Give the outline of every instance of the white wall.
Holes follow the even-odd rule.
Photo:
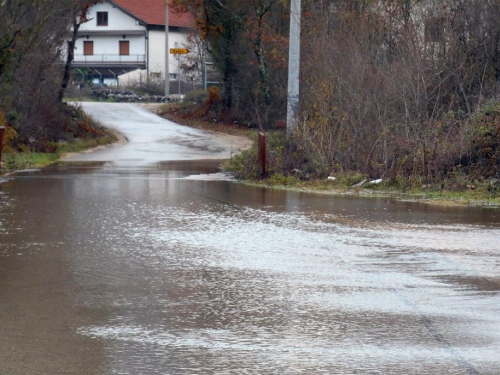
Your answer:
[[[84,55],[84,41],[94,41],[94,55],[110,54],[115,55],[119,55],[119,41],[129,41],[130,49],[130,55],[146,55],[146,44],[145,35],[125,35],[125,39],[123,39],[123,35],[107,35],[105,36],[89,35],[89,37],[80,38],[76,43],[75,55]]]
[[[94,31],[117,30],[145,30],[145,27],[138,24],[135,19],[131,17],[109,3],[94,4],[89,13],[89,17],[90,21],[81,26],[80,31]],[[108,26],[97,26],[97,12],[108,12]]]
[[[150,75],[160,74],[164,78],[165,62],[165,32],[153,30],[149,32],[149,71]],[[147,79],[147,72],[138,70],[127,74],[120,75],[120,85],[125,85],[135,84],[141,80],[145,82]],[[169,33],[169,48],[182,48],[186,47],[188,34],[187,32],[171,31]],[[175,57],[175,55],[169,54],[169,66],[170,74],[174,74],[178,75],[178,62]]]
[[[140,69],[124,74],[120,75],[118,78],[119,82],[119,86],[123,87],[126,86],[133,86],[138,84],[142,82],[146,82],[147,75],[146,70],[139,70]]]
[[[130,41],[130,57],[122,56],[118,58],[123,62],[128,61],[132,62],[136,55],[145,55],[149,60],[148,64],[150,76],[158,77],[158,72],[163,80],[165,67],[165,32],[155,30],[149,31],[149,44],[146,40],[146,27],[139,25],[136,20],[108,2],[93,5],[89,13],[90,21],[82,25],[79,34],[84,36],[76,41],[75,60],[93,62],[108,61],[116,61],[119,54],[119,40],[126,40]],[[137,70],[118,77],[121,85],[126,85],[148,80],[146,70]],[[189,32],[171,31],[169,33],[169,48],[186,48]],[[169,54],[169,66],[170,74],[178,75],[178,62],[174,55]],[[83,57],[84,51],[84,41],[94,41],[94,57],[90,56]],[[108,26],[97,26],[97,12],[108,12]],[[127,35],[125,31],[143,31],[144,35]],[[96,35],[100,31],[110,34]],[[149,45],[149,57],[146,50]],[[84,33],[89,30],[89,35]],[[108,57],[102,55],[114,55]]]
[[[138,24],[135,19],[109,3],[105,2],[106,3],[96,4],[90,9],[89,16],[89,22],[82,24],[79,31],[81,37],[76,41],[75,61],[98,62],[114,61],[129,62],[137,62],[139,56],[139,61],[144,62],[146,58],[146,27]],[[130,49],[130,56],[119,56],[119,41],[129,41]],[[94,56],[81,57],[84,53],[84,41],[94,41]],[[97,26],[97,12],[108,12],[108,26]],[[104,34],[97,34],[102,31]],[[112,56],[102,56],[104,55],[114,55]],[[88,30],[88,34],[84,33]]]
[[[150,73],[158,72],[163,74],[165,69],[165,33],[162,31],[150,31],[149,36],[150,49],[149,58]],[[183,33],[176,31],[169,31],[169,48],[184,48],[187,44],[187,33]],[[178,64],[175,55],[169,54],[169,67],[170,73],[178,74]]]

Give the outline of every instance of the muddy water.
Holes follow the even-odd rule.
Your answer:
[[[231,181],[209,181],[203,176],[217,171],[217,162],[174,162],[139,168],[126,168],[104,163],[59,166],[44,171],[22,174],[0,186],[0,374],[408,374],[500,374],[500,211],[487,209],[441,208],[376,199],[350,199],[309,195],[247,187]]]

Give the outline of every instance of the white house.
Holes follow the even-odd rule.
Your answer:
[[[109,85],[128,84],[147,79],[163,79],[165,68],[165,0],[108,0],[94,5],[89,12],[89,22],[82,24],[79,31],[79,38],[76,43],[74,67],[79,68],[85,67],[91,69],[95,79]],[[188,13],[177,13],[169,6],[169,47],[174,48],[181,48],[186,46],[187,38],[194,23],[192,15]],[[178,79],[178,63],[172,54],[169,62],[170,80]]]

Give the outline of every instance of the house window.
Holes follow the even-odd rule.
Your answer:
[[[108,26],[108,12],[97,12],[97,26]]]
[[[90,56],[94,55],[94,45],[93,41],[84,41],[84,55],[86,56]]]
[[[130,45],[129,41],[119,41],[119,52],[121,56],[126,56],[130,55]]]
[[[169,76],[170,80],[176,80],[177,78],[177,74],[173,73],[170,73]]]

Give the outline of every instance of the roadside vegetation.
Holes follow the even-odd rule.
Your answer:
[[[71,28],[87,21],[86,14],[93,1],[77,0],[2,0],[0,5],[0,126],[6,127],[3,161],[6,170],[10,170],[43,166],[52,163],[65,153],[83,150],[88,147],[114,142],[114,136],[92,121],[79,109],[65,103],[62,99],[68,85],[73,51],[69,49],[68,58],[65,64],[62,58],[63,50],[68,44],[68,33]]]
[[[363,181],[383,180],[373,190],[394,190],[429,196],[469,197],[473,199],[497,199],[500,170],[500,36],[500,0],[466,2],[459,0],[433,1],[383,0],[303,1],[300,125],[296,133],[285,137],[286,98],[289,9],[287,3],[275,0],[260,0],[250,3],[238,1],[217,1],[175,0],[179,7],[192,10],[196,15],[199,35],[211,49],[212,57],[222,76],[222,85],[217,103],[211,103],[210,110],[201,112],[199,118],[229,119],[244,127],[255,128],[268,134],[268,170],[265,176],[260,169],[255,148],[233,158],[224,167],[241,179],[278,185],[349,189]]]
[[[41,147],[35,143],[35,140],[29,139],[27,143],[19,143],[18,136],[12,127],[7,128],[2,161],[4,167],[1,171],[12,171],[31,168],[37,168],[44,167],[53,163],[68,154],[80,152],[89,149],[113,143],[118,140],[116,135],[103,127],[84,114],[80,108],[70,106],[62,108],[69,113],[60,114],[64,117],[66,126],[65,131],[59,134],[56,141],[47,140]]]
[[[230,116],[225,116],[220,114],[221,106],[221,97],[220,90],[216,87],[210,87],[208,91],[202,89],[192,91],[185,96],[181,102],[164,104],[158,107],[155,112],[159,115],[170,120],[178,123],[196,128],[214,132],[218,132],[255,139],[257,135],[257,129],[251,126],[240,124],[237,119]]]
[[[408,200],[443,205],[466,205],[500,207],[500,178],[475,178],[457,169],[446,178],[431,182],[422,176],[411,176],[395,178],[375,178],[369,174],[352,171],[339,171],[320,178],[312,169],[309,175],[306,165],[301,165],[303,154],[299,147],[287,140],[284,134],[278,131],[268,133],[268,147],[270,151],[267,158],[267,170],[265,176],[262,173],[256,145],[248,150],[236,155],[222,165],[222,169],[249,184],[274,188],[310,192],[333,195],[355,195],[367,197],[388,197],[398,200]],[[283,144],[288,144],[293,150],[283,150]],[[290,159],[290,154],[299,159]],[[291,171],[283,174],[283,170]]]

